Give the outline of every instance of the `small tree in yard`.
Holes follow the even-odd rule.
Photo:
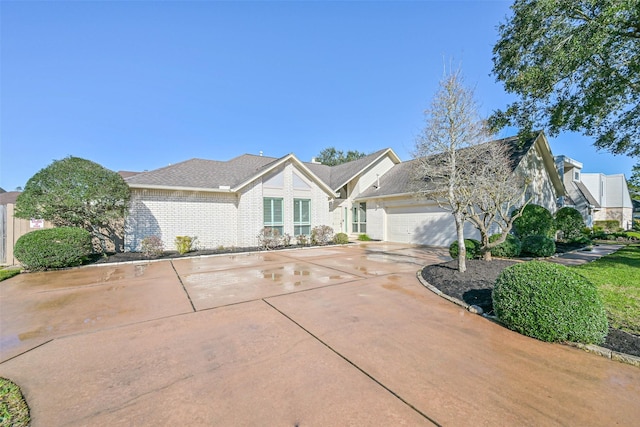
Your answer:
[[[493,141],[477,148],[479,162],[472,165],[472,201],[467,208],[467,219],[479,232],[481,245],[480,250],[483,260],[491,261],[491,250],[504,243],[512,228],[514,223],[521,215],[528,202],[524,197],[527,186],[527,179],[519,174],[514,173],[507,146],[502,141]],[[498,237],[492,237],[492,232],[495,228],[499,228]],[[516,205],[521,205],[518,209],[514,209]]]
[[[479,165],[483,160],[479,156],[478,146],[491,138],[484,121],[480,119],[473,90],[464,86],[460,71],[447,73],[440,82],[439,88],[432,101],[430,108],[425,111],[426,125],[422,133],[418,138],[413,156],[415,158],[412,181],[416,195],[436,200],[441,207],[451,212],[454,218],[459,250],[458,269],[463,273],[466,269],[466,251],[464,241],[464,223],[474,199],[472,186],[474,181],[472,165]]]
[[[105,241],[109,240],[113,242],[116,250],[120,247],[115,241],[123,235],[123,222],[130,196],[129,187],[120,175],[88,160],[71,156],[64,159],[55,161],[50,165],[36,173],[27,183],[24,190],[17,198],[15,216],[23,219],[41,218],[49,221],[57,227],[67,226],[83,228],[100,241],[103,251],[105,250]]]

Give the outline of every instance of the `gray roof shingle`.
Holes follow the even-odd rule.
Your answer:
[[[129,177],[125,181],[135,187],[153,186],[162,187],[217,189],[223,186],[235,187],[266,170],[285,157],[277,158],[245,154],[227,161],[219,161],[199,159],[192,159]],[[321,181],[335,191],[374,161],[388,149],[383,149],[362,158],[343,164],[332,167],[316,163],[303,163]]]
[[[198,159],[192,159],[172,165],[133,176],[126,179],[127,183],[134,186],[150,186],[171,187],[216,189],[222,186],[234,187],[257,173],[265,166],[277,160],[273,158],[245,154],[225,162],[221,161]]]
[[[366,198],[388,196],[404,194],[412,192],[412,181],[411,183],[412,169],[418,160],[412,160],[397,164],[389,171],[379,178],[380,187],[372,186],[360,194],[357,198]],[[524,139],[517,137],[506,138],[489,142],[490,143],[502,143],[507,145],[511,162],[512,168],[515,169],[534,143],[539,135],[538,131],[529,137]]]

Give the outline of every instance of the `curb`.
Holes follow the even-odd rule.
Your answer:
[[[606,348],[591,344],[586,344],[570,342],[562,342],[561,344],[581,349],[587,352],[591,353],[613,360],[634,366],[640,367],[640,357],[614,351]],[[450,296],[444,293],[426,281],[422,276],[422,268],[416,274],[418,281],[425,287],[437,295],[459,306],[472,313],[481,315],[484,318],[507,328],[497,317],[488,315],[484,313],[476,311],[475,306],[467,304],[459,299]]]

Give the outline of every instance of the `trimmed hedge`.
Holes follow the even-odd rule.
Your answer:
[[[494,248],[491,251],[492,256],[506,258],[514,258],[519,256],[521,252],[522,247],[522,243],[519,238],[512,234],[508,234],[505,241]],[[495,234],[489,237],[490,243],[494,242],[500,238],[502,234]]]
[[[86,230],[74,227],[61,227],[34,231],[21,236],[16,243],[14,249],[14,255],[27,270],[43,270],[55,268],[62,268],[80,265],[92,252],[91,234]]]
[[[496,280],[492,295],[494,309],[498,318],[509,328],[525,335],[545,341],[568,341],[584,343],[602,343],[608,332],[608,323],[604,306],[597,292],[597,288],[585,278],[564,266],[546,262],[533,261],[510,266],[503,270]]]
[[[554,240],[546,236],[540,235],[533,235],[525,238],[522,242],[522,248],[521,253],[536,257],[546,257],[550,256],[554,254],[556,250],[556,246]]]
[[[562,239],[568,242],[572,242],[581,237],[582,235],[582,229],[586,226],[583,218],[579,211],[571,207],[563,207],[556,212],[555,217],[556,227],[562,234]]]
[[[594,221],[594,229],[597,227],[602,227],[606,233],[611,233],[623,230],[620,226],[620,222],[617,220],[597,220],[599,221]]]
[[[465,239],[466,259],[470,259],[479,258],[480,254],[481,243],[477,240],[473,239]],[[450,245],[449,250],[449,254],[453,259],[457,259],[459,254],[459,250],[458,241],[456,240]]]
[[[345,233],[337,233],[334,237],[334,243],[339,244],[347,244],[349,243],[349,239],[347,234]]]
[[[542,206],[533,204],[529,204],[524,208],[522,216],[516,219],[513,224],[513,228],[516,235],[522,240],[531,235],[543,235],[547,237],[553,238],[556,230],[555,221],[549,210]]]

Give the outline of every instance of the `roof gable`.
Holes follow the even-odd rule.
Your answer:
[[[276,158],[246,154],[234,158],[228,161],[220,161],[200,159],[192,159],[129,177],[125,181],[133,188],[151,188],[215,192],[216,191],[235,192],[288,161],[292,162],[305,175],[317,183],[326,192],[332,195],[348,182],[356,177],[384,156],[390,156],[395,163],[399,163],[401,159],[388,147],[359,159],[336,166],[329,166],[316,163],[301,162],[293,153],[280,158]]]
[[[548,173],[556,190],[560,194],[564,193],[564,188],[555,168],[554,160],[542,131],[533,133],[529,136],[524,138],[517,136],[491,141],[487,143],[499,143],[506,144],[512,168],[515,171],[529,151],[536,143],[541,148],[543,160]],[[379,187],[374,186],[361,193],[358,199],[401,196],[413,193],[411,182],[411,174],[415,164],[418,160],[415,159],[397,164],[389,171],[380,177],[379,182]]]
[[[147,172],[140,173],[125,180],[131,188],[151,188],[173,190],[219,192],[237,192],[250,183],[289,161],[295,164],[297,168],[314,181],[327,193],[333,195],[332,189],[303,163],[292,154],[283,157],[279,159],[268,157],[245,154],[227,161],[219,161],[200,159],[192,159]]]

